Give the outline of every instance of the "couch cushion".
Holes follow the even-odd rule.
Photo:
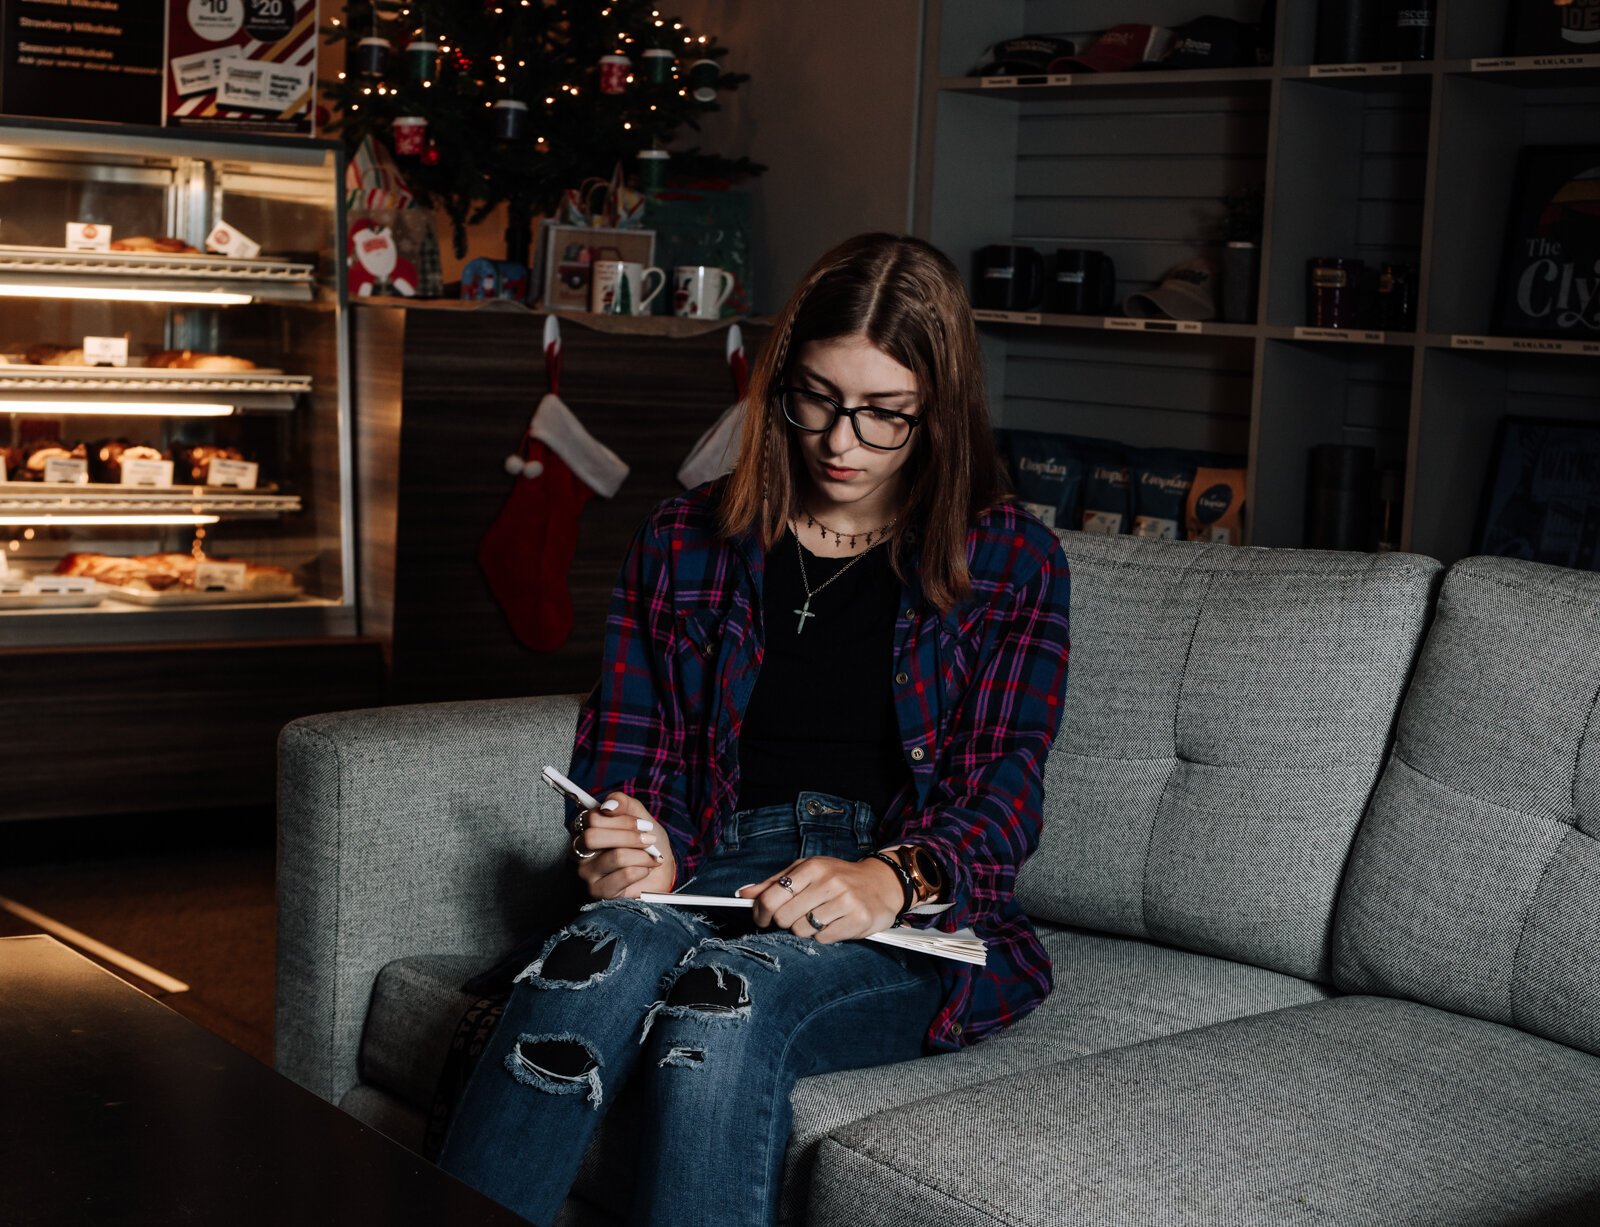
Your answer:
[[[1032,916],[1163,942],[1312,979],[1328,979],[1328,928],[1340,873],[1387,748],[1400,698],[1429,610],[1438,563],[1422,557],[1254,549],[1062,533],[1072,572],[1073,660],[1060,733],[1046,766],[1046,820],[1042,844],[1019,878],[1017,895]]]
[[[1056,964],[1056,990],[1043,1006],[1003,1035],[964,1051],[903,1064],[802,1079],[793,1093],[794,1131],[788,1157],[783,1217],[786,1222],[803,1222],[810,1168],[818,1142],[832,1130],[875,1113],[1019,1071],[1042,1068],[1069,1056],[1094,1052],[1240,1016],[1321,999],[1325,990],[1294,977],[1133,940],[1042,925],[1041,935]],[[351,1092],[346,1103],[363,1106],[383,1100],[384,1115],[370,1115],[371,1123],[389,1132],[394,1098],[426,1111],[456,1022],[470,1001],[458,987],[477,967],[470,959],[430,957],[405,960],[385,968],[375,989],[361,1064],[368,1085]],[[624,1214],[636,1141],[624,1091],[619,1112],[610,1113],[576,1185],[594,1203]],[[420,1139],[420,1115],[412,1126]]]
[[[1335,925],[1335,972],[1339,986],[1354,991],[1393,994],[1504,1023],[1600,1054],[1600,720],[1600,576],[1506,559],[1477,558],[1456,565],[1447,577],[1398,729],[1395,749],[1353,853]]]
[[[819,1148],[810,1222],[820,1227],[1031,1225],[1183,1223],[1188,1227],[1324,1227],[1332,1224],[1592,1225],[1600,1207],[1600,1059],[1511,1029],[1401,1001],[1352,996],[1274,1012],[1051,1066],[923,1103],[912,1113],[879,1115],[838,1131]]]

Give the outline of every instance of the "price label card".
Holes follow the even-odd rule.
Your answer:
[[[1384,344],[1387,335],[1384,331],[1296,326],[1294,330],[1294,339],[1299,340],[1327,341],[1347,343]]]
[[[128,337],[86,336],[83,339],[83,350],[86,364],[92,366],[126,367],[128,356]]]
[[[126,486],[151,487],[167,488],[172,486],[174,466],[172,460],[140,459],[124,459],[121,463],[121,485]]]
[[[246,490],[254,490],[257,484],[259,468],[258,463],[217,458],[210,461],[207,470],[207,486],[216,487],[228,487]]]
[[[96,581],[90,577],[80,576],[52,576],[37,576],[32,582],[33,590],[40,595],[71,595],[91,593],[95,590]]]
[[[220,218],[208,234],[205,244],[207,250],[227,256],[239,258],[253,258],[260,253],[260,245]]]
[[[29,591],[29,583],[21,575],[12,575],[0,570],[0,595],[23,595]]]
[[[261,110],[272,109],[273,105],[268,96],[268,65],[240,57],[226,61],[222,64],[216,92],[218,107]]]
[[[112,226],[103,224],[90,222],[74,222],[66,224],[65,248],[70,251],[92,251],[105,252],[111,250]]]
[[[195,578],[196,591],[243,591],[246,586],[247,566],[243,563],[205,561],[197,564]]]
[[[53,457],[47,460],[44,473],[44,480],[48,483],[88,484],[88,468],[86,459]]]

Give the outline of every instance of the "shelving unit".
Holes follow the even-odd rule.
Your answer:
[[[0,595],[0,647],[25,648],[156,642],[217,642],[353,635],[357,629],[353,576],[347,345],[342,280],[342,157],[334,142],[181,136],[158,131],[21,121],[0,128],[0,172],[7,186],[0,273],[0,444],[11,449],[11,479],[0,484],[0,538],[11,590]],[[66,554],[238,560],[292,574],[291,597],[264,603],[254,589],[236,587],[240,570],[219,572],[214,589],[151,602],[151,608],[27,599]],[[181,470],[171,486],[18,480],[17,460],[42,439],[147,443],[176,459],[185,446],[234,447],[259,465],[257,488],[185,484]],[[59,245],[68,221],[110,226],[113,236],[174,237],[199,250],[215,222],[223,218],[262,245],[261,256],[240,258],[201,252],[73,251]],[[26,353],[36,343],[76,348],[84,337],[128,337],[127,365],[51,365]],[[246,358],[246,370],[187,369],[143,364],[156,350],[191,350]]]
[[[928,9],[916,229],[961,263],[989,242],[1025,242],[1050,260],[1056,248],[1102,249],[1116,261],[1120,297],[1157,285],[1167,269],[1197,256],[1219,257],[1222,196],[1265,184],[1258,321],[1198,324],[1015,312],[979,312],[997,426],[1112,437],[1132,445],[1219,448],[1248,454],[1250,540],[1259,545],[1303,545],[1307,450],[1321,443],[1365,444],[1405,475],[1402,547],[1452,561],[1473,551],[1478,508],[1499,420],[1509,414],[1593,421],[1600,416],[1600,339],[1550,341],[1494,336],[1491,322],[1518,151],[1526,145],[1600,143],[1600,55],[1502,56],[1508,0],[1439,0],[1436,58],[1425,62],[1313,65],[1316,4],[1280,4],[1272,67],[980,79],[966,76],[988,44],[1024,33],[1099,30],[1129,20],[1176,26],[1204,13],[1254,21],[1257,1],[939,0]],[[1417,265],[1420,275],[1416,332],[1306,328],[1305,262],[1324,255]]]

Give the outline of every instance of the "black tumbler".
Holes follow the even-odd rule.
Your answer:
[[[1376,501],[1377,491],[1376,452],[1370,447],[1346,445],[1323,445],[1311,448],[1308,471],[1306,543],[1309,548],[1370,551],[1377,546]]]
[[[1379,42],[1379,52],[1386,61],[1427,60],[1433,58],[1436,17],[1436,0],[1385,0]]]
[[[1116,298],[1117,280],[1114,261],[1102,251],[1078,249],[1057,249],[1054,280],[1050,287],[1049,303],[1051,311],[1056,313],[1103,315],[1110,310]]]
[[[1366,62],[1375,59],[1378,46],[1380,7],[1384,0],[1320,0],[1314,63],[1324,64]]]
[[[975,258],[975,282],[974,305],[981,309],[1024,312],[1037,309],[1043,296],[1045,285],[1043,259],[1038,251],[1025,245],[1011,244],[991,244],[980,249]]]

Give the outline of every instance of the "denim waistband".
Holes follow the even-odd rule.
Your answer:
[[[727,847],[737,849],[741,840],[791,830],[830,830],[852,835],[859,841],[872,837],[878,820],[870,804],[815,791],[801,791],[793,804],[765,806],[736,812],[723,823],[720,840]]]

